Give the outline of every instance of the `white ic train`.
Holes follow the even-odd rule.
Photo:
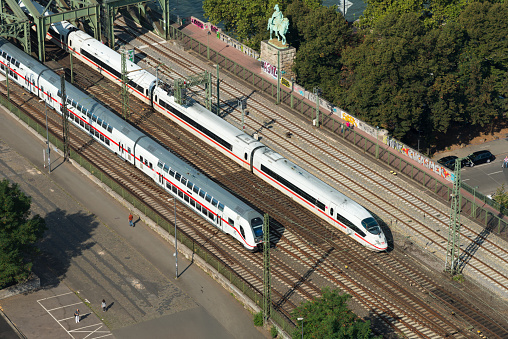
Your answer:
[[[152,74],[133,63],[127,61],[127,76],[129,80],[129,91],[138,98],[185,129],[291,198],[368,248],[375,251],[383,251],[388,248],[385,236],[377,222],[367,210],[357,203],[267,147],[262,143],[222,119],[194,101],[182,106],[176,103],[170,86],[160,81]],[[121,85],[121,55],[66,21],[51,25],[47,37],[66,50],[72,51],[73,55],[117,84]],[[39,4],[32,2],[40,13],[45,9]],[[20,0],[19,5],[24,8],[23,4]],[[51,11],[44,14],[50,15]]]
[[[67,107],[70,122],[90,135],[99,143],[147,175],[166,191],[175,197],[221,231],[235,237],[248,251],[256,251],[263,240],[263,219],[262,215],[176,156],[94,100],[66,82],[65,87]],[[8,69],[10,81],[15,82],[28,91],[45,100],[48,106],[61,114],[62,110],[62,95],[60,89],[60,77],[48,68],[26,54],[4,39],[0,38],[0,68],[4,75]]]

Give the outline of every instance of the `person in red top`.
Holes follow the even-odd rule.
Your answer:
[[[133,215],[130,213],[128,218],[129,222],[129,226],[133,227],[134,226],[133,221]]]

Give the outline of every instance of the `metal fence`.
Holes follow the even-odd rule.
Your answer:
[[[360,149],[416,182],[446,201],[450,201],[451,187],[425,172],[423,169],[410,163],[409,159],[406,159],[358,133],[352,128],[348,128],[342,123],[334,118],[330,112],[319,111],[319,125],[341,138],[346,140]],[[503,219],[507,211],[494,201],[477,192],[476,199],[470,199],[463,196],[462,201],[462,214],[490,228],[495,225],[495,231],[499,236],[503,233],[508,236],[508,222]],[[224,70],[240,78],[274,99],[277,97],[277,86],[214,50],[210,49],[209,53],[211,61],[217,64]],[[281,102],[292,108],[296,112],[305,117],[312,120],[316,119],[316,107],[307,103],[302,99],[287,91],[281,85]],[[208,56],[208,46],[196,40],[175,28],[171,26],[171,36],[181,42],[185,49],[191,49],[206,59]],[[461,183],[463,189],[467,192],[472,194],[474,189],[464,183]],[[498,211],[492,212],[485,205],[489,205]]]

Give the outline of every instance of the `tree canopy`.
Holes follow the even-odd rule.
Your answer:
[[[268,38],[267,21],[273,11],[273,7],[277,2],[281,10],[291,21],[286,41],[297,48],[293,69],[296,75],[296,82],[309,90],[316,86],[322,89],[322,97],[372,125],[384,128],[401,141],[411,144],[411,137],[419,130],[427,145],[436,143],[452,128],[460,133],[493,130],[500,119],[508,113],[508,40],[505,36],[508,29],[508,2],[470,2],[463,0],[441,0],[429,2],[414,0],[367,0],[367,7],[357,27],[348,24],[334,6],[323,7],[320,0],[245,1],[231,0],[204,0],[205,13],[215,23],[220,21],[242,41],[259,50],[260,41]]]
[[[0,288],[8,286],[27,279],[32,269],[32,262],[34,255],[38,253],[35,243],[42,238],[43,234],[46,229],[45,221],[39,215],[35,215],[30,218],[31,198],[23,193],[17,184],[11,184],[5,179],[0,182]]]
[[[352,338],[356,339],[365,338],[371,338],[370,322],[361,319],[348,308],[347,301],[352,297],[346,294],[342,294],[337,290],[330,290],[328,287],[323,289],[321,297],[316,298],[312,301],[308,301],[293,310],[292,314],[295,320],[298,325],[292,336],[295,339],[301,338],[303,325],[304,338],[334,338],[338,339],[343,338]],[[297,318],[303,318],[303,321],[298,321]]]

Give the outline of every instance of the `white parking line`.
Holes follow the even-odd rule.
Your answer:
[[[496,171],[498,172],[493,172],[486,175],[491,175],[501,173],[504,171]]]
[[[60,322],[44,307],[40,301],[46,300],[52,298],[50,297],[51,298],[40,299],[42,300],[37,300],[37,301],[44,310],[60,325],[64,330],[65,331],[72,337],[70,338],[74,338]],[[68,294],[67,292],[66,294]]]
[[[66,295],[71,294],[73,294],[73,292],[67,292],[69,293],[65,293],[58,295],[57,295],[50,297],[45,298],[37,300],[38,302],[41,301],[47,300],[52,298],[56,298],[57,297]]]
[[[77,305],[82,303],[83,302],[79,302],[77,303],[71,304],[55,308],[51,309],[48,310],[48,312],[59,309],[71,306]]]
[[[69,317],[58,320],[52,313],[52,311],[58,310],[69,307],[73,307],[80,304],[85,304],[82,302],[73,303],[51,309],[47,309],[43,304],[44,301],[55,298],[71,294],[74,292],[66,293],[50,297],[37,300],[39,304],[64,330],[64,331],[68,333],[71,338],[75,338],[72,333],[88,333],[83,339],[97,339],[109,336],[112,336],[112,334],[107,327],[104,329],[104,323],[98,323],[81,327],[73,330],[68,330],[63,326],[61,322],[69,321],[70,320],[74,320],[74,316]],[[79,315],[82,317],[92,315],[92,312],[87,313]]]

